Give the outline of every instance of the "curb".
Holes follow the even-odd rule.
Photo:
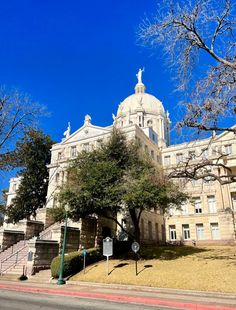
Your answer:
[[[35,293],[41,293],[53,295],[59,295],[64,296],[77,297],[89,299],[93,299],[106,300],[114,302],[127,303],[140,304],[160,306],[167,306],[177,308],[193,310],[199,309],[200,310],[231,310],[236,309],[235,307],[217,306],[210,305],[204,304],[199,304],[187,302],[170,301],[166,300],[158,299],[150,297],[151,298],[127,296],[115,294],[93,293],[73,291],[62,290],[58,289],[42,288],[37,288],[25,286],[13,285],[8,285],[0,284],[0,288],[6,290],[26,292]]]

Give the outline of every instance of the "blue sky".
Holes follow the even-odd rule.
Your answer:
[[[42,0],[38,1],[26,0],[0,1],[0,36],[1,40],[0,57],[0,84],[16,88],[31,95],[34,100],[46,106],[51,116],[41,119],[41,126],[44,131],[50,134],[55,141],[60,141],[69,121],[71,122],[72,132],[82,126],[85,114],[91,114],[93,124],[103,126],[110,125],[112,121],[112,113],[116,114],[118,104],[135,91],[134,87],[137,81],[135,75],[140,67],[145,67],[143,78],[147,91],[160,99],[169,111],[173,124],[179,119],[177,104],[179,100],[175,92],[171,74],[165,65],[161,50],[154,51],[137,45],[136,40],[136,33],[138,26],[145,14],[149,15],[154,12],[156,5],[156,0],[126,0],[121,1],[101,0],[86,1],[78,0]]]
[[[143,79],[148,91],[157,96],[171,112],[176,104],[176,99],[173,98],[173,87],[170,76],[164,66],[159,52],[146,49],[137,45],[135,33],[140,22],[145,13],[150,14],[155,10],[156,0],[143,1],[139,0],[120,1],[102,0],[85,1],[79,0],[56,0],[26,1],[10,0],[1,2],[0,13],[0,36],[1,40],[0,59],[0,83],[10,87],[15,87],[30,94],[34,100],[47,106],[50,116],[41,120],[41,125],[46,132],[51,134],[56,141],[60,140],[69,120],[73,131],[82,125],[85,113],[91,114],[93,124],[104,126],[112,123],[111,115],[117,111],[118,104],[126,97],[132,93],[136,82],[136,73],[139,67],[145,67],[145,73]]]

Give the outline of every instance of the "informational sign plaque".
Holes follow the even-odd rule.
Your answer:
[[[109,237],[105,237],[107,238],[103,239],[103,255],[108,257],[113,255],[113,239]]]

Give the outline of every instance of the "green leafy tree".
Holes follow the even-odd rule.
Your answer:
[[[30,218],[30,216],[36,216],[37,209],[43,207],[46,201],[47,188],[48,184],[48,177],[47,164],[49,164],[51,155],[50,150],[53,142],[49,136],[44,134],[43,131],[29,130],[21,140],[17,143],[15,151],[11,153],[11,165],[17,167],[22,167],[17,174],[22,178],[16,196],[12,201],[12,204],[7,209],[8,222],[16,222],[25,218]]]
[[[130,236],[140,242],[140,231],[139,222],[143,211],[155,208],[161,208],[164,210],[172,204],[178,205],[182,202],[186,200],[186,195],[180,192],[178,188],[164,177],[159,169],[153,165],[149,159],[144,155],[134,143],[127,143],[124,136],[115,130],[109,142],[98,149],[91,152],[82,152],[71,165],[68,170],[68,180],[66,186],[61,190],[60,197],[61,205],[68,203],[70,207],[70,217],[75,220],[95,214],[112,220],[124,230],[125,230],[117,220],[117,213],[122,211],[128,214],[132,221],[134,229],[132,232],[126,231]],[[57,217],[63,212],[62,207],[54,211]]]

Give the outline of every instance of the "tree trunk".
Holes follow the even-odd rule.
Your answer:
[[[139,220],[135,210],[131,210],[133,209],[129,210],[130,215],[134,226],[134,238],[136,242],[140,243],[140,233]]]

